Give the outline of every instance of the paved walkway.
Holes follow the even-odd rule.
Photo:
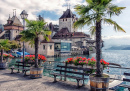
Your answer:
[[[21,73],[17,74],[19,73],[15,74],[10,74],[11,71],[8,69],[6,70],[0,70],[0,91],[89,91],[89,86],[86,86],[79,89],[76,89],[77,82],[76,84],[76,82],[72,82],[66,81],[67,82],[61,81],[60,81],[56,83],[52,83],[54,79],[50,77],[43,76],[43,78],[37,79],[31,79],[28,77],[23,77],[23,75]]]

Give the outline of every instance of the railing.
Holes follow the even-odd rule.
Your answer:
[[[115,68],[113,69],[115,70],[116,69],[120,69],[116,71],[120,71],[118,73],[118,76],[120,73],[120,76],[123,72],[122,73],[123,68],[125,70],[129,70],[130,68],[126,67],[122,67],[121,65],[113,63],[108,63],[110,64],[106,67],[110,68],[105,70],[108,70],[106,71],[109,75],[111,69]],[[65,62],[66,61],[61,62],[57,61],[49,61],[45,62],[48,63],[48,66],[47,65],[45,69],[54,71],[54,67],[53,69],[47,67],[51,67],[54,65],[56,66],[57,62],[59,64],[64,64]],[[55,65],[55,63],[56,63],[56,64]],[[125,71],[124,70],[124,72],[125,72]]]

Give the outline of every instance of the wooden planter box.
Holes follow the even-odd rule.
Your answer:
[[[85,68],[96,69],[96,67],[94,67],[87,65],[82,65],[84,66],[80,65],[78,65],[75,67],[81,67]],[[67,66],[73,66],[73,67],[76,65],[72,64],[67,64]]]
[[[43,72],[43,68],[30,68],[30,78],[36,79],[37,78],[42,78]]]
[[[103,77],[94,77],[96,76],[92,74],[92,75],[89,76],[90,80],[90,83],[91,91],[108,91],[109,87],[109,75],[104,75],[103,73]]]
[[[0,63],[0,69],[4,69],[8,68],[8,62],[4,62]]]

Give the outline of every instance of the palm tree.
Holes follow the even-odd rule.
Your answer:
[[[4,50],[9,50],[10,45],[9,44],[7,39],[0,39],[0,45],[1,55],[0,62],[1,64],[3,60],[3,56]]]
[[[86,0],[87,6],[83,5],[76,5],[75,8],[76,12],[80,15],[80,18],[74,23],[74,27],[76,28],[80,28],[84,26],[85,25],[91,26],[90,27],[90,32],[91,34],[95,34],[96,31],[96,56],[97,62],[96,64],[97,68],[96,75],[97,77],[101,77],[102,75],[102,71],[100,66],[101,52],[100,42],[101,40],[101,31],[102,27],[101,25],[103,22],[114,26],[115,31],[120,31],[125,32],[125,30],[119,26],[116,22],[111,19],[111,15],[112,16],[114,15],[119,16],[120,13],[121,15],[122,10],[126,8],[124,7],[118,7],[118,6],[111,3],[113,1],[111,0]]]
[[[14,41],[10,41],[7,39],[0,39],[0,45],[1,55],[0,58],[1,56],[0,61],[1,64],[3,60],[3,55],[5,49],[7,51],[11,49],[15,49],[19,47],[18,43],[17,42],[13,40]]]
[[[46,38],[47,42],[49,40],[48,35],[51,35],[51,30],[50,32],[46,26],[45,27],[46,23],[46,22],[42,20],[34,21],[36,20],[29,20],[25,19],[27,23],[27,29],[28,30],[24,31],[21,32],[22,38],[20,39],[26,41],[24,42],[29,42],[29,44],[33,46],[34,44],[35,48],[35,67],[38,68],[38,50],[39,40],[39,36],[42,35],[45,40]]]

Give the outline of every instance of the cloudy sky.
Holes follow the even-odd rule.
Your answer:
[[[73,12],[73,13],[77,14],[76,13],[73,8],[76,4],[81,4],[88,5],[85,2],[85,0],[0,0],[0,24],[4,24],[8,21],[6,21],[8,18],[10,13],[11,18],[13,14],[13,9],[16,9],[16,14],[18,18],[20,18],[20,14],[22,10],[26,10],[28,14],[29,14],[28,19],[31,19],[35,20],[39,14],[43,16],[44,18],[48,23],[51,22],[54,24],[58,24],[59,23],[58,20],[59,18],[67,8],[67,3],[70,3],[71,6],[70,7]],[[116,32],[113,30],[113,26],[103,24],[102,35],[103,38],[105,42],[105,46],[120,45],[130,45],[130,26],[130,0],[113,0],[113,2],[111,3],[117,4],[115,5],[126,7],[126,8],[119,17],[115,16],[114,16],[111,18],[119,24],[119,25],[123,27],[126,32],[127,33],[120,32]],[[88,29],[89,31],[89,27],[85,26],[84,28],[77,30],[80,31],[84,31],[84,32],[89,34]]]

